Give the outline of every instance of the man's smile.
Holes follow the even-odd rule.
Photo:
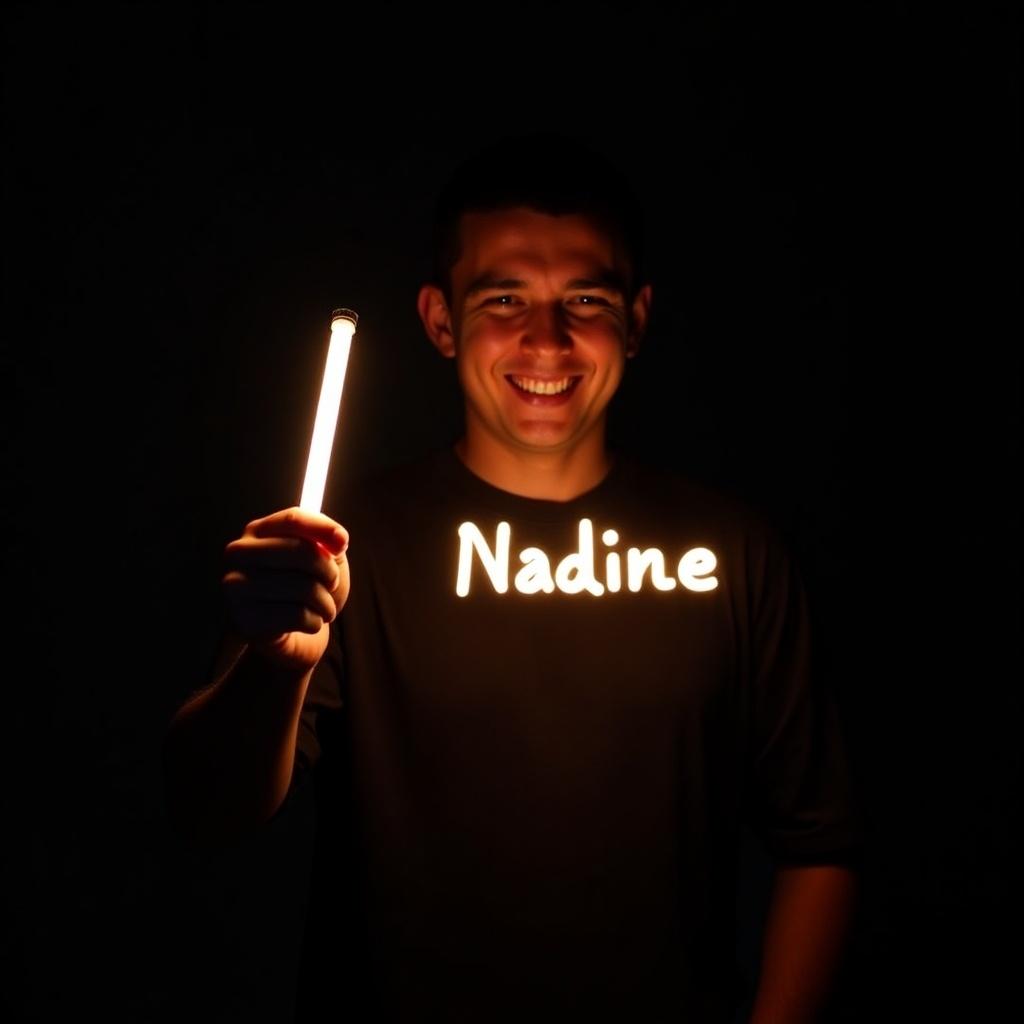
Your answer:
[[[545,406],[564,404],[575,390],[582,379],[582,375],[575,375],[559,377],[542,377],[507,374],[505,376],[515,394],[528,404]]]

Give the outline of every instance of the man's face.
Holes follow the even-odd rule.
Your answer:
[[[486,431],[490,442],[521,451],[569,451],[595,429],[603,432],[607,407],[621,380],[627,355],[634,352],[646,318],[650,288],[642,289],[633,304],[631,319],[626,297],[628,266],[609,237],[587,218],[576,215],[552,216],[524,208],[464,214],[461,223],[461,255],[452,272],[451,336],[446,354],[454,355],[466,401],[467,431]]]

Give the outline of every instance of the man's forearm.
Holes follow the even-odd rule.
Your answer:
[[[763,943],[761,973],[750,1024],[810,1024],[817,1021],[835,981],[850,928],[855,904],[856,876],[852,869],[837,865],[780,866],[777,870]]]
[[[299,717],[311,672],[300,676],[276,669],[245,653],[222,679],[187,702],[175,715],[164,741],[163,756],[166,799],[173,826],[180,832],[198,841],[213,843],[228,841],[268,820],[285,797],[291,777]]]

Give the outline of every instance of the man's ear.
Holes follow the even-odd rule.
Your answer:
[[[434,285],[426,284],[420,288],[417,300],[417,310],[429,339],[442,355],[449,358],[454,358],[455,352],[454,335],[448,306],[441,289]]]
[[[637,293],[633,301],[631,311],[630,329],[626,345],[626,357],[630,358],[636,355],[648,323],[652,293],[652,288],[650,284],[645,284]]]

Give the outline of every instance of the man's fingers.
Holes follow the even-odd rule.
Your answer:
[[[298,537],[323,544],[332,554],[339,554],[348,543],[349,537],[347,530],[334,520],[322,513],[310,512],[296,506],[250,522],[245,529],[246,534],[257,537],[287,536]]]
[[[299,632],[316,635],[323,628],[324,622],[323,618],[302,605],[270,602],[247,608],[243,624],[245,634],[249,639],[269,640],[291,632]]]
[[[236,606],[236,614],[245,615],[250,608],[266,604],[292,605],[305,608],[327,621],[333,621],[337,614],[337,606],[328,587],[306,575],[286,572],[256,570],[248,572],[241,570],[231,570],[224,576],[223,583],[228,600]]]
[[[294,647],[297,639],[286,640],[288,633],[319,634],[324,624],[335,621],[348,595],[347,530],[327,516],[293,508],[248,523],[242,536],[231,541],[224,549],[223,595],[239,635],[249,639],[258,638],[275,644],[281,641]]]
[[[313,576],[333,592],[338,582],[338,557],[324,547],[300,537],[270,537],[264,538],[245,536],[229,542],[224,551],[224,565],[227,570],[258,571],[289,571]]]

